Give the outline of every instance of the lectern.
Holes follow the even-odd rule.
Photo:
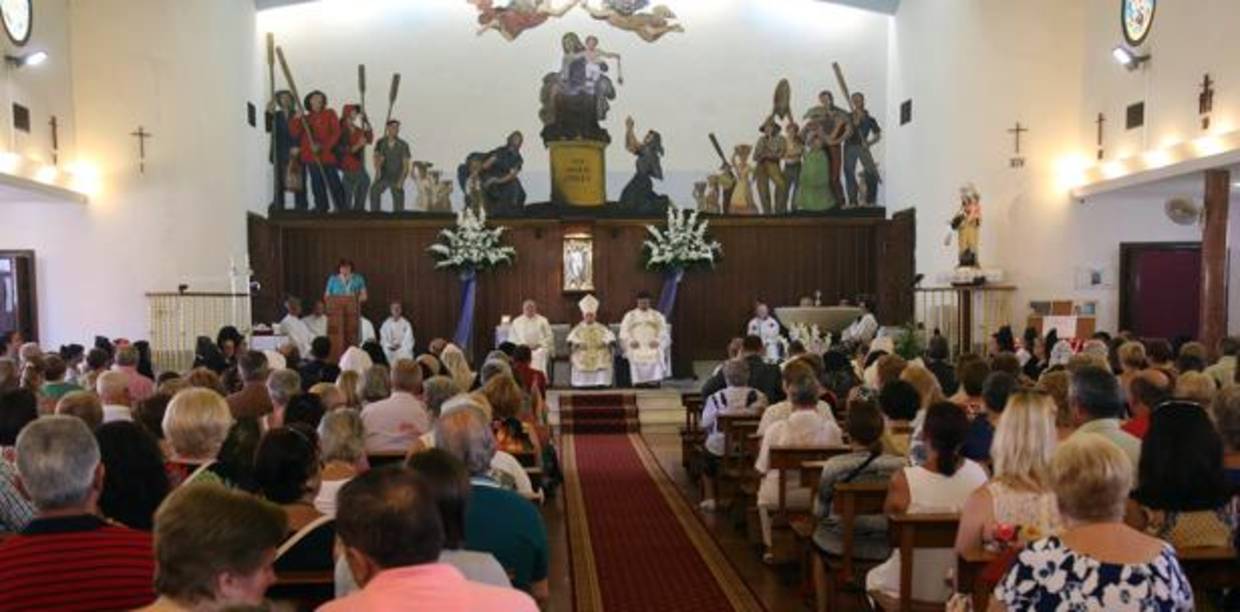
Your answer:
[[[360,312],[360,304],[356,296],[352,295],[345,296],[327,296],[326,301],[326,309],[328,336],[331,342],[331,350],[330,361],[335,364],[347,348],[359,343]]]

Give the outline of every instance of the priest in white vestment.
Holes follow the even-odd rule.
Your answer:
[[[571,385],[576,388],[612,386],[613,381],[613,361],[612,346],[616,341],[616,337],[607,326],[597,321],[598,301],[593,295],[587,295],[578,304],[584,320],[573,328],[566,339],[571,351]]]
[[[296,346],[302,356],[308,358],[311,351],[311,345],[315,335],[300,317],[301,311],[301,304],[299,299],[289,298],[285,303],[287,314],[277,325],[277,332],[284,336]]]
[[[853,347],[866,345],[875,339],[880,326],[873,312],[873,303],[868,299],[861,299],[859,304],[862,314],[842,332],[841,340],[847,345]]]
[[[780,332],[780,324],[775,318],[770,316],[769,307],[764,302],[758,302],[755,307],[754,317],[748,322],[746,335],[760,337],[763,343],[765,351],[765,360],[769,363],[777,363],[781,360],[782,340]]]
[[[388,363],[393,365],[402,359],[413,359],[413,352],[415,341],[412,325],[403,315],[403,309],[400,302],[392,302],[389,307],[390,317],[385,320],[380,329],[380,342]]]
[[[531,348],[532,354],[531,368],[548,375],[548,362],[552,355],[554,348],[554,337],[549,321],[543,316],[538,314],[537,305],[533,300],[526,300],[522,306],[522,314],[511,321],[508,340],[517,345],[523,345]]]
[[[308,327],[315,337],[321,336],[326,337],[328,330],[328,319],[325,313],[326,309],[324,302],[320,300],[315,302],[312,313],[302,318],[302,322]]]
[[[670,376],[670,352],[671,340],[668,326],[662,314],[651,308],[651,296],[647,293],[643,292],[638,295],[637,308],[628,312],[621,321],[620,338],[625,357],[629,362],[632,385],[655,384]]]

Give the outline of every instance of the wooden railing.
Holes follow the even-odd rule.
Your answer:
[[[146,294],[150,329],[149,341],[151,345],[153,362],[159,370],[185,371],[193,364],[197,336],[205,336],[214,339],[220,328],[229,325],[235,326],[242,334],[248,334],[251,320],[250,297],[249,293],[208,292],[158,292]]]
[[[982,285],[974,286],[931,287],[915,289],[915,308],[914,315],[919,325],[930,333],[937,329],[947,338],[954,354],[965,352],[984,352],[988,338],[1002,326],[1013,324],[1012,301],[1016,288],[1012,286]]]

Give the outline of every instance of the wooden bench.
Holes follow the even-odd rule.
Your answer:
[[[915,549],[944,548],[953,549],[959,525],[959,513],[928,513],[924,514],[894,514],[888,516],[888,529],[894,548],[900,551],[900,590],[898,599],[894,599],[884,593],[871,590],[870,595],[883,610],[896,610],[900,612],[931,611],[942,612],[944,605],[939,602],[925,602],[912,599],[912,583],[914,572],[914,553]],[[922,571],[934,571],[934,568],[922,568]]]
[[[407,455],[407,451],[385,451],[383,452],[375,452],[367,454],[368,465],[372,468],[381,467],[387,465],[403,463],[406,459]]]
[[[809,461],[824,461],[838,455],[850,452],[850,448],[843,446],[782,446],[769,448],[768,469],[777,472],[778,499],[777,506],[772,510],[771,521],[772,528],[783,528],[791,526],[797,538],[804,541],[808,540],[807,534],[812,534],[813,517],[809,510],[789,511],[787,505],[787,495],[791,472],[800,470],[803,464]],[[794,484],[799,485],[802,479],[797,478]],[[810,502],[812,508],[812,496]]]
[[[699,453],[701,453],[705,435],[700,426],[700,420],[704,405],[704,401],[700,393],[684,393],[681,400],[685,410],[685,422],[680,432],[682,456],[682,466],[694,477],[700,476],[697,472]]]
[[[323,570],[321,571],[286,571],[277,573],[276,582],[267,590],[266,597],[273,601],[291,602],[299,609],[313,609],[335,598],[334,570]]]
[[[834,486],[832,498],[832,513],[839,517],[842,538],[838,572],[832,572],[830,566],[837,561],[829,558],[821,551],[811,547],[816,609],[820,612],[837,607],[836,594],[839,586],[853,584],[858,574],[857,568],[858,562],[854,557],[856,519],[863,515],[882,515],[888,490],[889,482],[864,482],[860,483],[840,483]],[[866,560],[866,571],[882,561]],[[811,472],[820,479],[822,462],[806,462],[819,464],[818,470]],[[813,482],[814,497],[817,498],[818,478]],[[803,483],[805,478],[803,470]]]

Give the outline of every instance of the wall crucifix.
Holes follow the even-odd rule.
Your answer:
[[[1201,89],[1199,96],[1199,115],[1202,115],[1202,130],[1208,130],[1210,126],[1210,114],[1212,113],[1214,93],[1214,82],[1206,72],[1200,85]]]
[[[140,125],[134,133],[133,131],[130,135],[138,139],[139,147],[139,153],[140,173],[145,174],[145,143],[147,138],[153,137],[152,133],[145,131],[144,127]]]
[[[1007,131],[1014,135],[1014,155],[1009,162],[1011,168],[1020,168],[1024,166],[1025,160],[1021,153],[1021,135],[1029,130],[1018,121],[1015,126]]]
[[[53,165],[58,165],[59,149],[58,120],[56,116],[52,115],[50,118],[49,123],[51,134],[51,154]]]
[[[1096,156],[1098,160],[1102,160],[1104,157],[1104,127],[1106,120],[1104,114],[1099,112],[1096,119],[1097,131],[1096,137],[1097,141],[1097,151]]]

